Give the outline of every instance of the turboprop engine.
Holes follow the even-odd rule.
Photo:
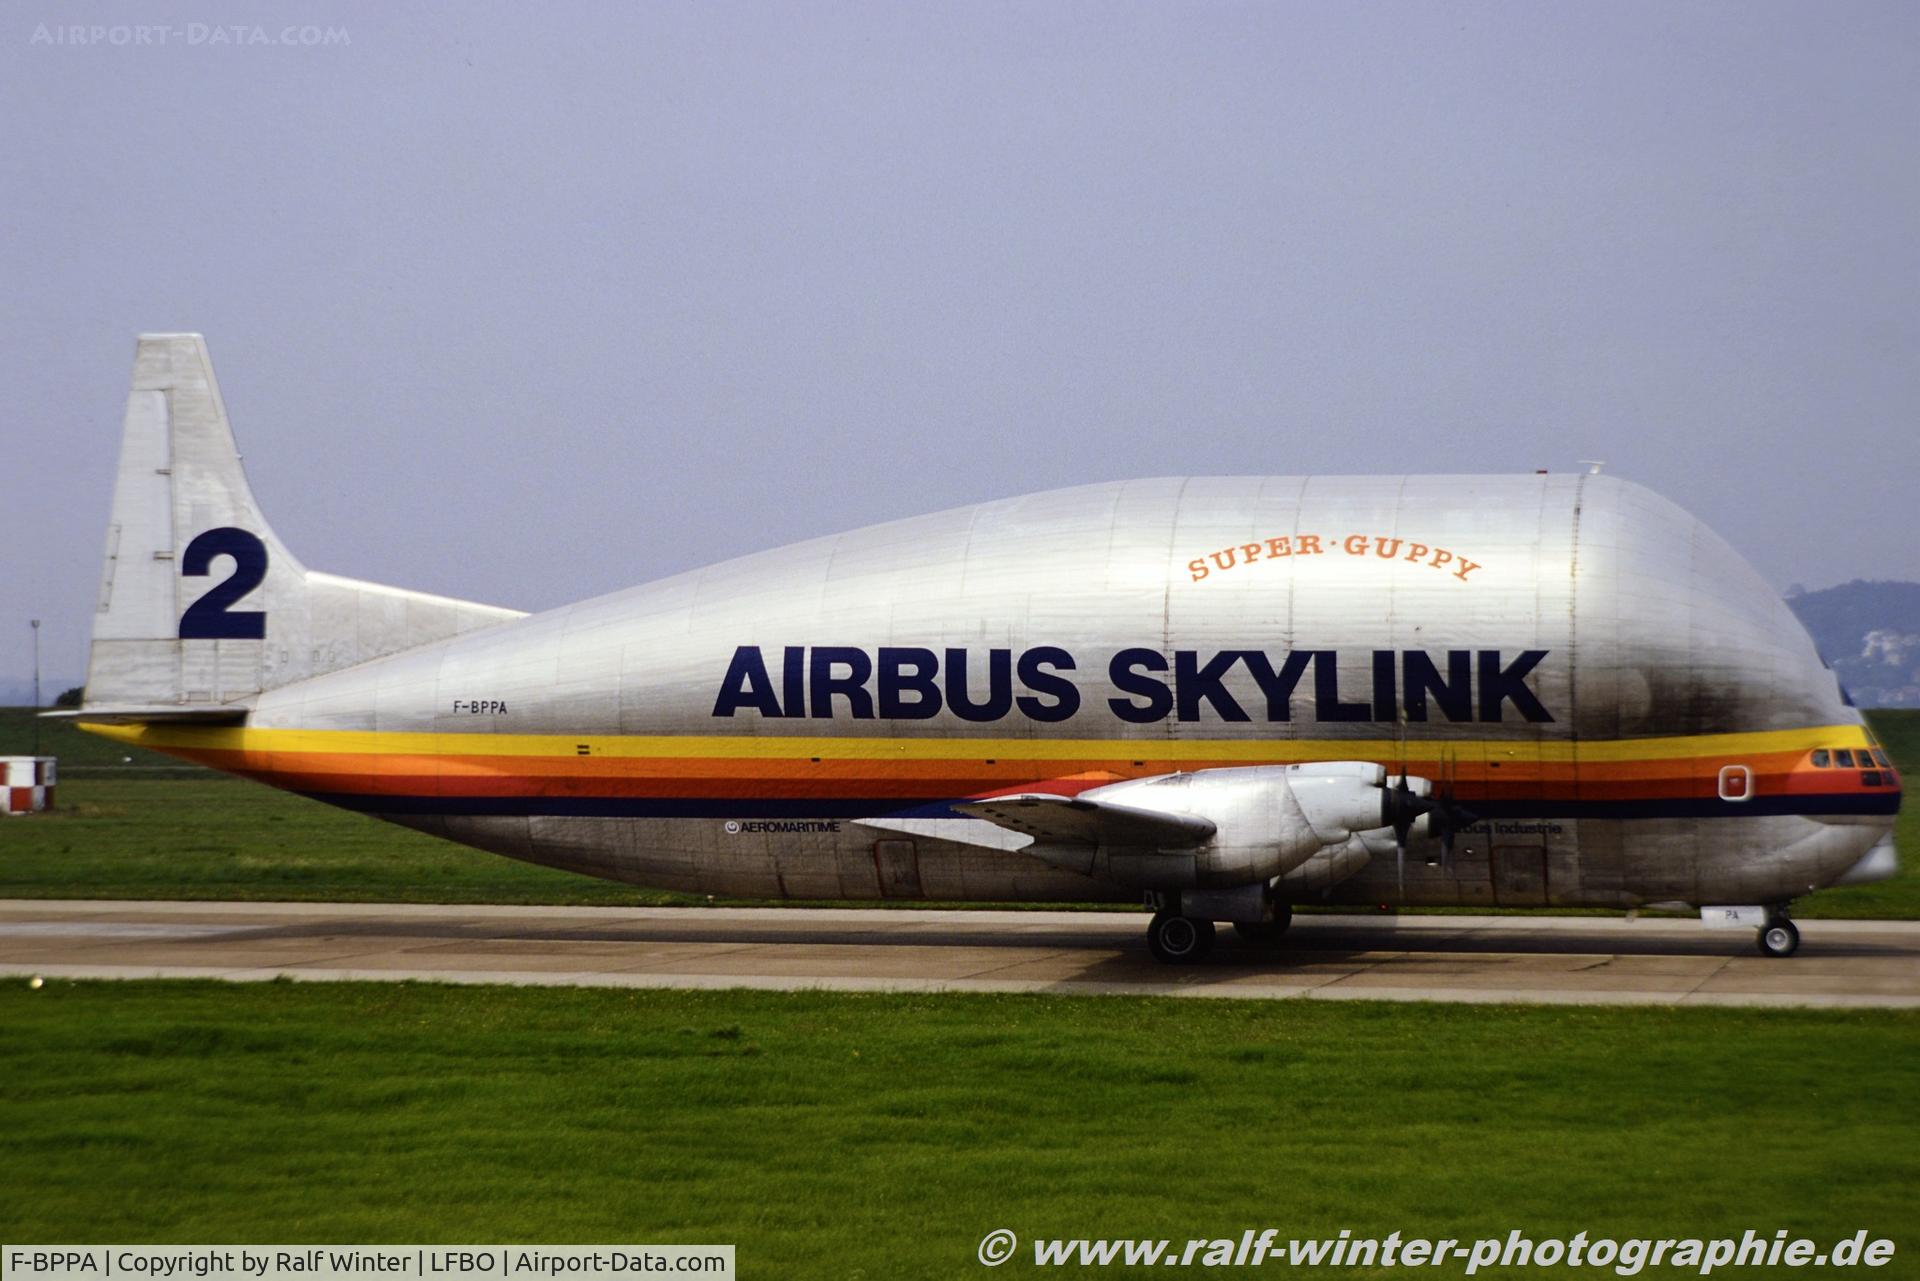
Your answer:
[[[1347,874],[1365,864],[1368,845],[1395,839],[1396,813],[1412,832],[1427,833],[1428,815],[1412,812],[1431,792],[1427,779],[1396,780],[1390,788],[1385,767],[1366,762],[1328,762],[1289,765],[1210,769],[1113,783],[1068,797],[1044,793],[1024,793],[962,803],[955,809],[1035,838],[1022,853],[1077,872],[1145,891],[1208,890],[1263,885],[1303,867],[1318,856],[1346,853]]]
[[[1164,962],[1197,960],[1212,946],[1215,920],[1228,919],[1242,935],[1258,943],[1272,943],[1288,927],[1292,894],[1326,887],[1362,869],[1376,852],[1403,851],[1409,837],[1439,834],[1442,843],[1473,816],[1433,796],[1431,781],[1402,776],[1391,781],[1384,766],[1365,762],[1322,763],[1211,769],[1112,783],[1073,795],[1029,792],[962,802],[954,809],[1033,838],[1021,853],[1073,871],[1141,890],[1156,912],[1148,931],[1149,948]]]

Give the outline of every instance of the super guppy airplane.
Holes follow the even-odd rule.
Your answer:
[[[1297,903],[1610,908],[1683,902],[1717,923],[1751,924],[1772,955],[1798,946],[1788,902],[1819,887],[1892,874],[1899,779],[1802,628],[1754,570],[1697,520],[1644,488],[1602,475],[1215,477],[1097,484],[967,507],[798,543],[535,615],[309,572],[274,535],[249,492],[202,338],[167,333],[139,339],[80,722],[95,731],[512,857],[635,884],[718,895],[821,899],[1149,901],[1151,950],[1168,962],[1204,956],[1222,920],[1256,943],[1279,935]]]

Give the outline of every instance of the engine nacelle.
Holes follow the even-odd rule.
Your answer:
[[[1080,800],[1137,811],[1204,818],[1215,826],[1213,837],[1189,849],[1169,849],[1104,842],[1094,850],[1054,852],[1037,846],[1031,853],[1101,878],[1144,889],[1220,888],[1266,882],[1286,875],[1323,852],[1340,850],[1360,834],[1383,831],[1386,788],[1399,785],[1381,765],[1362,762],[1328,762],[1293,765],[1212,769],[1116,783],[1081,793]],[[1426,779],[1408,779],[1408,789],[1423,798],[1431,789]]]

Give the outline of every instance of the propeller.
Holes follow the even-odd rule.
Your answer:
[[[1408,784],[1404,758],[1398,783],[1387,794],[1386,806],[1395,838],[1396,860],[1397,900],[1404,905],[1404,870],[1407,841],[1413,824],[1421,815],[1415,804],[1419,799],[1412,792]]]
[[[1396,718],[1399,743],[1399,778],[1397,784],[1383,795],[1383,817],[1394,832],[1396,850],[1397,900],[1404,904],[1404,869],[1407,840],[1422,811],[1416,808],[1415,802],[1420,799],[1412,791],[1408,782],[1407,759],[1407,720],[1403,709]]]
[[[1443,758],[1442,777],[1436,791],[1437,807],[1434,824],[1437,829],[1442,851],[1442,867],[1450,870],[1454,836],[1460,830],[1473,825],[1479,821],[1478,815],[1456,804],[1457,757],[1449,750]]]
[[[1441,757],[1440,781],[1425,796],[1415,791],[1410,784],[1407,761],[1406,724],[1403,716],[1400,720],[1399,762],[1398,777],[1393,785],[1382,790],[1382,824],[1393,831],[1396,848],[1396,878],[1399,897],[1404,902],[1404,872],[1406,848],[1413,826],[1425,816],[1441,844],[1443,867],[1450,867],[1454,835],[1459,831],[1480,821],[1476,814],[1454,803],[1455,787],[1455,763],[1451,751]]]

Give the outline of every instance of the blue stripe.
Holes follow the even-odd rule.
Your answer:
[[[1896,815],[1899,809],[1900,793],[1896,790],[1878,794],[1846,794],[1758,797],[1739,802],[1708,798],[1681,798],[1611,801],[1563,801],[1517,800],[1462,803],[1463,807],[1484,818],[1501,819],[1516,818],[1615,819],[1779,816]]]
[[[578,797],[424,797],[337,793],[301,792],[305,796],[338,807],[371,814],[405,816],[439,815],[745,819],[780,818],[853,818],[882,816],[902,812],[899,796],[882,799],[769,799]]]

